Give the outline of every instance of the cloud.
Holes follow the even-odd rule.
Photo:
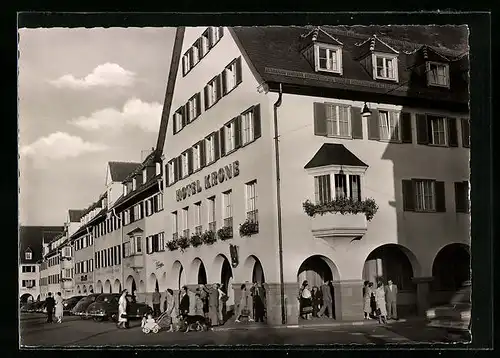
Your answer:
[[[88,130],[110,129],[117,130],[126,127],[135,127],[147,132],[156,132],[158,131],[162,110],[162,105],[157,102],[148,103],[136,98],[132,98],[125,103],[121,111],[114,108],[107,108],[94,112],[89,117],[82,116],[71,120],[70,123],[83,129]]]
[[[56,132],[44,137],[40,138],[31,144],[20,148],[20,153],[22,157],[30,157],[37,160],[59,160],[69,158],[74,158],[83,154],[103,151],[107,149],[107,146],[97,143],[87,142],[77,136],[73,136],[64,132]]]
[[[130,86],[134,81],[135,74],[133,72],[126,70],[117,64],[111,63],[107,63],[96,66],[92,72],[83,78],[76,78],[71,74],[67,74],[57,79],[49,82],[59,88],[86,89],[99,86],[104,87],[115,87],[113,86],[123,87]]]

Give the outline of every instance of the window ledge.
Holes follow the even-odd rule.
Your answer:
[[[333,138],[340,139],[353,140],[352,135],[350,136],[334,135],[329,135],[327,134],[326,138]]]
[[[342,70],[333,70],[323,69],[318,67],[317,70],[317,72],[322,72],[335,74],[342,75]]]
[[[450,85],[448,84],[442,84],[432,83],[428,82],[427,85],[430,87],[443,88],[450,89]]]
[[[431,143],[427,144],[428,146],[437,147],[449,148],[450,147],[446,144],[438,144]]]
[[[377,80],[389,81],[394,82],[398,82],[398,78],[391,78],[376,76],[374,76],[374,79]]]

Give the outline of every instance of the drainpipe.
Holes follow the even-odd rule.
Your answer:
[[[277,210],[278,239],[279,253],[279,262],[280,284],[281,311],[282,317],[282,324],[286,324],[286,317],[285,296],[283,266],[283,254],[282,231],[281,208],[280,176],[280,168],[279,145],[278,122],[278,109],[282,103],[282,86],[280,82],[279,89],[279,96],[274,106],[274,133],[275,155],[276,177],[276,188]]]

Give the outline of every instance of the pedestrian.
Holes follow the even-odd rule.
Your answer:
[[[188,315],[190,307],[190,298],[188,294],[188,290],[187,286],[183,286],[182,288],[180,301],[179,310],[180,315],[184,318]]]
[[[118,320],[117,327],[120,328],[128,328],[127,324],[128,322],[127,310],[128,302],[126,297],[127,295],[127,291],[126,289],[121,292],[121,295],[119,299],[118,310]]]
[[[203,314],[206,318],[208,315],[208,290],[205,285],[201,284],[200,283],[197,289],[196,290],[196,294],[197,292],[200,296],[200,298],[203,303]]]
[[[265,291],[259,282],[254,285],[252,295],[253,296],[254,312],[254,317],[256,322],[264,322],[265,304]]]
[[[238,307],[237,306],[236,318],[235,322],[239,324],[241,316],[242,317],[247,317],[250,322],[254,321],[251,315],[250,303],[247,285],[245,283],[241,285],[241,298]]]
[[[385,288],[385,293],[387,309],[387,318],[389,319],[398,320],[397,311],[397,299],[398,289],[397,285],[393,284],[392,280],[389,279],[388,282],[387,286]]]
[[[57,320],[57,323],[62,323],[63,313],[63,299],[61,295],[61,292],[57,292],[56,296],[55,297],[55,316]]]
[[[168,332],[172,332],[177,326],[178,314],[178,310],[175,298],[174,297],[173,290],[171,289],[167,289],[166,292],[165,304],[164,311],[167,315],[166,320],[166,326],[168,326]]]
[[[363,303],[364,319],[368,319],[366,320],[372,319],[371,315],[373,310],[372,307],[373,287],[373,283],[368,281],[364,281],[363,294]]]
[[[217,285],[218,284],[214,284],[210,287],[208,295],[208,320],[211,326],[218,326],[219,324],[220,313],[219,310],[219,289]]]
[[[55,304],[55,301],[53,297],[51,292],[48,292],[48,296],[45,301],[45,306],[47,313],[47,323],[52,323],[53,321],[52,317]]]
[[[323,317],[325,313],[326,310],[328,310],[328,316],[329,318],[333,318],[333,300],[329,283],[329,282],[330,281],[325,279],[323,284],[320,287],[322,298],[323,303],[321,308],[318,314],[319,317]]]
[[[321,292],[317,286],[313,286],[311,293],[312,295],[312,302],[313,310],[312,315],[317,318],[318,317],[318,313],[320,309],[322,301],[322,297]]]
[[[155,291],[152,296],[153,311],[153,315],[155,318],[159,316],[161,313],[160,305],[161,301],[161,295],[159,292],[158,286],[157,288],[156,286]]]
[[[302,318],[307,320],[311,318],[312,312],[312,295],[307,281],[304,281],[302,285],[300,300],[301,312]]]
[[[379,323],[386,323],[387,312],[386,308],[386,304],[385,291],[382,281],[378,281],[377,285],[377,289],[375,290],[376,312],[378,319]]]
[[[204,317],[204,304],[200,294],[199,292],[195,294],[195,300],[194,311],[192,315],[190,311],[190,314],[188,315],[195,316],[199,316]]]
[[[222,285],[217,283],[216,286],[219,295],[218,312],[219,324],[223,324],[224,323],[225,313],[225,303],[227,300],[227,296],[226,294],[221,288]]]

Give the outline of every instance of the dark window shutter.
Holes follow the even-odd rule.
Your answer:
[[[368,139],[373,140],[379,140],[380,138],[379,123],[379,111],[376,109],[372,109],[370,117],[368,117]]]
[[[179,180],[180,176],[180,171],[178,157],[177,157],[173,159],[174,171],[174,182],[177,182]]]
[[[458,143],[457,124],[457,119],[455,118],[449,118],[447,119],[448,139],[448,145],[451,147],[458,147]]]
[[[204,107],[206,111],[209,107],[208,96],[209,91],[208,89],[208,85],[204,87]]]
[[[125,258],[125,251],[126,253],[125,247],[125,243],[123,243],[122,246],[122,252],[123,256],[121,257]]]
[[[362,122],[361,109],[357,107],[351,107],[351,116],[352,138],[355,139],[363,139],[363,129]]]
[[[402,112],[401,115],[400,122],[401,120],[401,138],[403,143],[412,143],[412,128],[411,117],[411,113],[406,112]]]
[[[218,75],[215,81],[216,85],[216,101],[218,101],[222,96],[222,76]]]
[[[413,181],[411,180],[402,180],[403,205],[403,210],[406,211],[414,211],[415,209],[415,199]]]
[[[211,28],[210,28],[206,31],[208,31],[209,47],[210,48],[214,45],[213,42],[213,34],[211,30]]]
[[[225,95],[227,93],[226,78],[226,70],[224,69],[222,73],[221,79],[222,83],[222,95]]]
[[[236,85],[240,84],[242,81],[242,70],[241,57],[239,57],[236,61]]]
[[[165,177],[166,185],[169,186],[169,178],[168,163],[165,166]]]
[[[468,213],[470,212],[469,192],[469,182],[467,181],[465,181],[463,182],[464,186],[464,192],[465,208],[465,212]]]
[[[200,168],[203,168],[206,164],[205,144],[205,140],[204,139],[199,142],[200,150]]]
[[[201,113],[201,93],[197,93],[195,98],[197,107],[196,116],[199,116]]]
[[[188,122],[187,108],[187,104],[183,106],[181,110],[182,116],[182,127],[186,126]]]
[[[456,182],[454,183],[455,189],[455,202],[456,212],[458,213],[462,213],[466,212],[465,199],[465,192],[464,183],[462,182]]]
[[[151,248],[150,241],[150,237],[147,237],[146,240],[146,253],[149,254],[151,253],[150,248]]]
[[[234,117],[233,121],[235,128],[235,149],[241,147],[242,140],[241,123],[241,116],[239,116],[235,118]]]
[[[223,27],[221,27],[223,26],[219,27],[219,38],[222,38],[224,34]]]
[[[323,103],[316,102],[312,105],[314,105],[314,134],[320,136],[326,136],[327,134],[326,111],[326,105]]]
[[[254,131],[254,139],[260,138],[261,136],[261,117],[260,104],[257,104],[259,105],[254,106],[253,111],[254,123],[253,121]]]
[[[178,156],[180,157],[177,157],[177,163],[179,175],[179,179],[180,179],[186,175],[186,173],[183,173],[182,170],[182,156]]]
[[[470,147],[470,121],[467,119],[463,119],[461,120],[462,130],[462,146],[468,148]]]
[[[425,114],[418,114],[416,115],[417,133],[417,143],[419,144],[426,145],[430,142],[429,141],[428,122]]]
[[[193,173],[193,149],[191,148],[186,152],[188,153],[187,158],[188,156],[188,173],[189,175]]]
[[[172,126],[173,130],[173,134],[176,134],[178,130],[176,120],[175,118],[177,113],[178,112],[174,113],[174,116],[172,116],[172,122],[173,122]]]
[[[436,181],[435,184],[436,204],[436,212],[446,212],[446,208],[445,189],[445,183],[441,181]]]
[[[220,144],[219,131],[215,131],[212,135],[213,135],[214,145],[214,161],[217,161],[220,157]]]
[[[225,143],[225,126],[223,126],[219,131],[220,149],[220,157],[225,156],[226,152]]]

